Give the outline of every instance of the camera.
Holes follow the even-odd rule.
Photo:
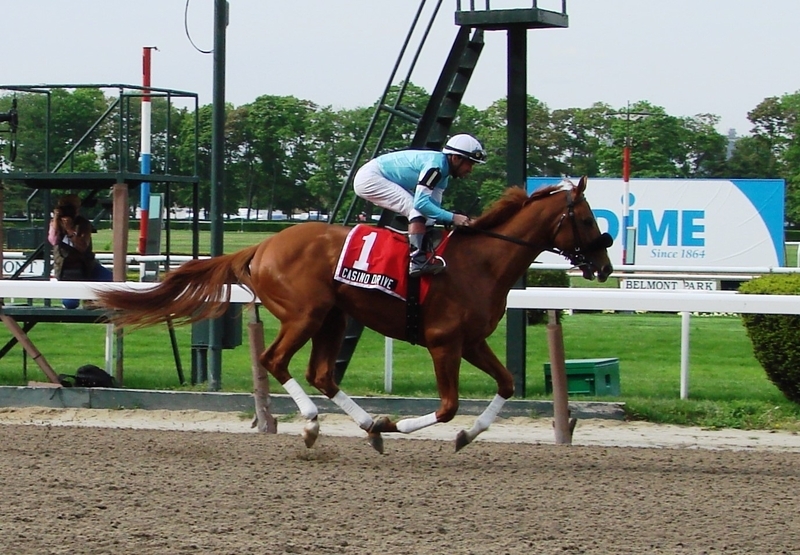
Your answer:
[[[64,217],[75,218],[77,214],[75,207],[71,205],[63,205],[65,206],[60,206],[55,209],[55,214],[56,212],[57,217]]]

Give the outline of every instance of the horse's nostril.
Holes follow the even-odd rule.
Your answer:
[[[598,272],[598,280],[602,282],[605,282],[610,275],[611,275],[613,271],[613,268],[610,264],[605,266]]]

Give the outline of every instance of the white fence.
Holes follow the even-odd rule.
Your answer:
[[[682,318],[681,331],[681,367],[680,398],[688,399],[689,383],[689,341],[690,317],[692,313],[737,313],[774,314],[800,314],[800,296],[788,295],[747,295],[734,292],[679,292],[633,291],[610,289],[531,288],[524,290],[512,290],[508,297],[508,306],[512,308],[537,309],[557,309],[640,311],[652,311],[680,313]]]
[[[140,276],[144,277],[146,263],[151,262],[158,263],[161,270],[166,269],[167,255],[128,255],[125,262],[129,267],[139,265]],[[3,275],[7,276],[15,274],[26,260],[27,255],[21,252],[13,251],[3,252]],[[26,278],[43,276],[44,264],[42,259],[34,259],[20,275]],[[170,270],[193,258],[187,255],[171,255],[169,258]],[[113,253],[98,253],[95,258],[105,266],[109,267],[113,266]],[[199,258],[208,258],[206,255]]]
[[[691,313],[719,313],[800,314],[800,296],[786,295],[746,295],[733,292],[685,292],[635,291],[589,288],[528,288],[523,290],[511,290],[508,296],[508,307],[520,309],[650,311],[680,313],[682,318],[681,345],[681,398],[687,398],[689,387],[689,325]],[[93,299],[97,290],[122,287],[130,289],[148,289],[154,284],[134,282],[114,283],[2,280],[0,284],[0,298],[60,298]],[[254,299],[247,290],[235,285],[232,289],[232,301],[238,303],[249,303]]]

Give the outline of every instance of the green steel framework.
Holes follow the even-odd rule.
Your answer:
[[[171,147],[171,135],[166,133],[164,172],[145,175],[129,169],[132,161],[127,158],[134,140],[138,143],[139,137],[132,138],[129,124],[131,117],[130,103],[132,99],[144,97],[145,89],[140,86],[120,84],[44,84],[40,85],[0,85],[0,92],[45,95],[47,100],[46,116],[44,124],[45,142],[44,168],[34,171],[14,171],[0,172],[0,181],[20,181],[33,190],[27,201],[29,206],[34,198],[41,194],[45,211],[51,204],[50,193],[52,189],[96,191],[120,183],[137,186],[144,181],[166,183],[166,202],[168,206],[171,184],[193,186],[193,235],[193,255],[198,256],[198,165],[198,97],[196,93],[164,88],[150,87],[148,94],[153,98],[165,98],[170,108],[174,99],[187,98],[194,102],[194,158],[192,175],[169,174],[169,155]],[[106,110],[95,122],[71,147],[65,156],[51,167],[51,131],[52,108],[51,97],[54,89],[72,90],[81,89],[114,90],[119,91]],[[117,131],[116,135],[117,151],[116,166],[103,172],[73,172],[74,154],[87,138],[104,122],[113,117],[117,118]],[[165,238],[169,257],[169,214],[168,210]],[[171,110],[167,109],[166,125],[169,130]],[[20,116],[20,128],[25,127],[25,113]]]
[[[45,144],[44,167],[33,171],[0,171],[0,186],[6,181],[20,181],[33,190],[27,199],[29,222],[31,218],[31,204],[40,194],[43,210],[46,214],[52,205],[51,190],[89,190],[87,198],[93,198],[98,191],[120,184],[136,187],[145,181],[165,184],[165,205],[169,207],[171,186],[192,186],[193,212],[192,230],[193,234],[192,249],[194,258],[199,256],[199,204],[198,193],[199,107],[197,94],[180,90],[120,84],[44,84],[40,85],[0,85],[0,93],[27,94],[38,94],[46,96],[46,111],[44,124]],[[128,157],[132,144],[138,145],[139,137],[131,138],[131,100],[142,97],[146,94],[152,98],[165,98],[167,103],[166,130],[171,128],[171,107],[174,99],[189,99],[194,105],[194,151],[192,175],[169,174],[169,158],[172,141],[171,133],[166,132],[163,173],[154,172],[146,175],[130,168],[132,161]],[[104,113],[93,123],[58,162],[51,166],[52,91],[57,90],[92,89],[117,91]],[[116,135],[117,151],[116,166],[103,172],[74,172],[74,155],[87,138],[104,122],[113,117],[117,118]],[[47,241],[42,241],[12,277],[16,279],[26,266],[39,257],[44,259],[43,279],[47,279],[50,273],[51,247]],[[83,310],[72,310],[64,321],[96,321],[96,315],[82,314]],[[170,246],[170,213],[167,209],[165,230],[166,262],[169,266]],[[169,329],[179,377],[182,381],[182,371],[173,328],[169,324]],[[40,319],[46,321],[47,315],[32,310],[27,325]],[[23,129],[26,124],[24,112],[16,114],[18,127]],[[41,236],[46,236],[49,223],[45,217]],[[117,346],[117,355],[121,360],[121,339]],[[194,382],[195,371],[193,366],[192,378]]]

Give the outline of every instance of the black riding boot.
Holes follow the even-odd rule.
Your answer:
[[[408,234],[408,239],[410,247],[409,277],[417,277],[424,274],[437,274],[441,272],[445,269],[445,263],[441,258],[436,256],[426,248],[425,241],[425,233]]]

